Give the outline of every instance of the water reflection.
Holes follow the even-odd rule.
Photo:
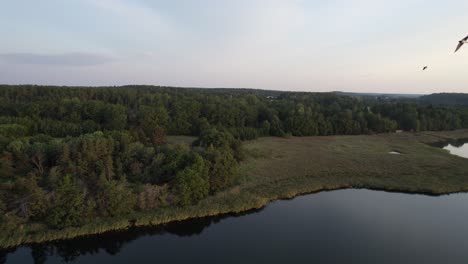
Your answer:
[[[0,251],[0,264],[2,264],[6,263],[8,253],[12,253],[16,251],[16,249],[7,249],[5,250]]]
[[[449,145],[451,145],[458,148],[459,147],[461,147],[467,143],[468,143],[468,138],[461,138],[463,139],[458,139],[442,141],[431,144],[436,147],[443,148]]]
[[[258,209],[236,214],[227,214],[218,216],[201,218],[175,222],[158,226],[138,227],[134,227],[126,230],[114,231],[98,235],[93,235],[67,240],[62,240],[39,244],[34,244],[27,247],[30,251],[35,264],[42,263],[46,263],[48,256],[58,256],[62,262],[73,262],[79,257],[85,255],[95,255],[104,252],[113,256],[117,255],[125,245],[142,237],[169,234],[179,237],[187,237],[198,236],[207,228],[211,225],[219,222],[224,219],[240,217],[249,214],[257,213],[264,209]],[[19,248],[10,248],[12,249],[0,250],[0,264],[4,264],[8,259],[8,255],[16,252]]]
[[[468,141],[466,140],[458,140],[460,141],[456,141],[450,142],[442,147],[447,150],[451,153],[451,154],[466,158],[468,158]]]
[[[20,248],[3,256],[3,262],[10,263],[60,263],[64,262],[113,264],[126,263],[307,263],[452,263],[465,263],[468,258],[466,247],[468,243],[468,194],[457,194],[438,197],[350,189],[302,196],[291,200],[274,202],[260,212],[239,217],[215,218],[208,218],[174,224],[156,228],[140,228],[74,240]]]
[[[431,144],[431,145],[435,147],[442,148],[449,151],[450,153],[451,154],[459,156],[466,158],[468,158],[468,140],[466,137],[465,139],[461,139],[444,141],[438,142]]]

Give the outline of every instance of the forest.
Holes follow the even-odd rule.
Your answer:
[[[397,130],[412,131],[436,131],[468,128],[468,107],[458,104],[434,104],[416,99],[385,99],[369,97],[358,98],[334,93],[285,92],[243,89],[212,89],[145,86],[97,87],[65,87],[20,85],[16,86],[0,85],[0,230],[13,230],[27,223],[41,225],[54,229],[78,226],[98,218],[120,217],[139,211],[157,210],[158,208],[190,206],[207,197],[236,184],[240,176],[238,165],[244,158],[241,142],[267,136],[288,137],[392,133]],[[181,135],[197,137],[192,144],[169,143],[168,137]]]
[[[468,106],[468,94],[458,93],[439,93],[437,94],[426,95],[421,97],[420,96],[420,101],[424,103],[436,105],[453,105]]]

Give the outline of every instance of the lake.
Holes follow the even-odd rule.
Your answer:
[[[448,150],[451,154],[459,156],[466,158],[468,158],[468,143],[464,142],[463,142],[459,144],[453,143],[453,144],[451,143],[445,146],[444,145],[444,149]]]
[[[468,256],[468,194],[456,194],[438,197],[365,190],[348,189],[307,195],[290,200],[273,202],[263,209],[242,215],[208,218],[171,224],[161,227],[136,228],[136,229],[41,245],[20,247],[9,252],[3,252],[0,258],[0,263],[33,263],[33,258],[38,263],[59,263],[63,262],[86,263],[285,263],[466,263]]]

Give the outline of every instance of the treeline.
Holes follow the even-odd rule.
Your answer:
[[[81,225],[91,219],[124,216],[136,211],[154,210],[162,207],[191,205],[211,194],[224,190],[235,183],[238,177],[237,164],[243,159],[239,141],[253,139],[261,136],[301,136],[382,133],[398,130],[448,130],[468,127],[468,109],[463,107],[437,107],[411,100],[383,100],[350,97],[329,93],[304,93],[235,89],[193,89],[141,86],[109,87],[51,87],[29,86],[0,86],[0,219],[3,230],[12,230],[26,223],[36,223],[56,228]],[[167,143],[167,135],[187,135],[199,138],[191,145]]]
[[[169,135],[188,135],[197,136],[208,127],[216,127],[226,129],[237,139],[251,139],[261,136],[283,136],[289,134],[296,136],[375,133],[390,132],[398,129],[411,130],[448,130],[468,127],[468,108],[433,106],[429,104],[420,104],[418,100],[379,100],[344,96],[333,93],[301,93],[236,89],[200,89],[135,86],[90,88],[22,86],[0,86],[0,134],[9,137],[18,137],[44,134],[56,137],[76,136],[97,131],[128,131],[137,136],[140,141],[148,141],[158,129]]]
[[[451,105],[468,106],[468,94],[464,93],[440,93],[436,94],[433,94],[420,97],[419,100],[423,103],[435,105]]]

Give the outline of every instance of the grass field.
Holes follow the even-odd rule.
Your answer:
[[[263,138],[246,144],[245,148],[250,155],[258,158],[250,158],[244,165],[247,179],[244,185],[263,186],[269,191],[276,189],[284,191],[284,186],[294,186],[292,189],[302,192],[351,187],[356,188],[382,189],[392,191],[414,192],[432,194],[436,195],[457,192],[468,191],[468,160],[463,158],[451,155],[445,150],[431,146],[432,143],[458,138],[468,138],[468,131],[456,131],[452,132],[410,134],[410,133],[364,136],[305,137],[284,139],[280,138]],[[401,152],[401,155],[390,155],[391,151]]]
[[[456,139],[468,138],[468,130],[447,132],[434,132],[348,136],[286,138],[264,138],[244,143],[246,159],[240,166],[241,178],[235,187],[210,197],[193,206],[164,208],[150,212],[138,213],[119,219],[98,219],[94,222],[79,228],[69,228],[62,230],[49,230],[42,226],[27,226],[0,234],[0,247],[8,247],[26,243],[31,243],[70,238],[91,234],[97,234],[112,230],[127,228],[133,226],[153,225],[192,218],[229,213],[236,213],[265,206],[272,200],[289,198],[306,193],[346,188],[364,188],[436,195],[468,191],[468,159],[451,155],[445,150],[431,146],[432,143]],[[170,139],[179,142],[189,142],[190,138],[175,138]],[[390,151],[399,151],[402,155],[390,155]]]

